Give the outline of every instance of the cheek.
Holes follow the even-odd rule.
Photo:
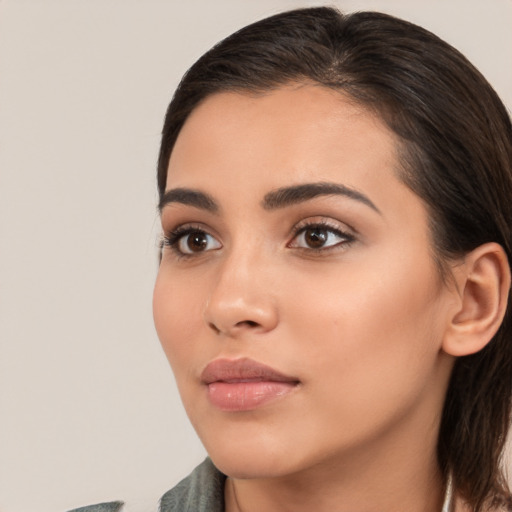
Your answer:
[[[302,347],[313,367],[322,368],[340,382],[358,377],[362,383],[375,378],[396,380],[402,375],[405,380],[429,371],[429,364],[433,364],[440,347],[442,334],[439,328],[439,304],[442,299],[434,274],[428,271],[418,271],[417,264],[411,263],[408,269],[402,260],[393,266],[345,265],[302,284],[307,291],[298,302],[288,301],[293,307],[289,312],[293,331],[292,338],[301,340]],[[426,268],[431,268],[427,261]]]
[[[192,342],[198,337],[198,331],[201,326],[202,313],[201,300],[201,290],[196,287],[192,281],[183,282],[179,275],[172,277],[166,273],[165,269],[161,269],[156,280],[153,296],[153,313],[156,330],[163,348],[174,372],[186,372],[188,368],[187,362],[191,360],[196,344]]]
[[[432,285],[418,282],[400,283],[388,276],[376,278],[366,285],[352,273],[336,285],[335,280],[317,281],[318,287],[310,287],[307,299],[295,306],[292,338],[296,344],[295,350],[300,351],[307,390],[311,393],[314,413],[321,417],[325,435],[339,436],[339,424],[344,426],[344,435],[358,437],[377,430],[381,424],[389,424],[420,403],[425,403],[435,387],[437,360],[439,352],[438,335],[432,330],[438,310],[432,303]]]

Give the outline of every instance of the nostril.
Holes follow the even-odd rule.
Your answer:
[[[214,323],[210,322],[208,324],[210,328],[214,331],[215,331],[216,334],[218,334],[220,333],[220,329],[218,328],[217,327]]]
[[[245,320],[247,321],[241,321],[236,324],[236,326],[240,326],[241,327],[245,326],[250,327],[257,327],[259,324],[257,322],[249,320]]]
[[[260,324],[255,321],[248,320],[244,321],[242,321],[235,323],[234,327],[244,328],[243,327],[251,328],[255,328],[259,326]],[[215,325],[215,323],[209,321],[208,326],[217,334],[219,334],[223,332],[223,330]]]

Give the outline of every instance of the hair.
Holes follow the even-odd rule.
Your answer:
[[[492,87],[462,54],[430,32],[411,23],[378,12],[361,12],[345,15],[333,8],[319,7],[288,11],[251,24],[223,40],[200,58],[183,77],[168,108],[164,124],[158,166],[158,187],[161,198],[165,190],[168,163],[175,142],[188,116],[204,99],[218,92],[263,93],[291,83],[312,83],[339,91],[377,114],[398,137],[399,175],[403,182],[424,201],[429,213],[433,252],[441,273],[445,278],[448,263],[487,242],[499,242],[511,262],[512,238],[512,127],[507,111]],[[437,450],[438,462],[445,477],[451,476],[455,491],[477,512],[487,507],[506,507],[512,510],[512,498],[502,467],[502,457],[510,422],[512,385],[512,315],[509,307],[502,325],[490,343],[480,352],[457,359],[451,376],[441,420]]]

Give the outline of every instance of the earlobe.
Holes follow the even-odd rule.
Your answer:
[[[443,350],[453,356],[464,356],[480,351],[488,344],[496,333],[502,322],[506,311],[511,279],[509,263],[505,251],[498,243],[487,243],[478,247],[466,255],[463,265],[458,269],[457,281],[460,298],[457,310],[450,319],[443,341]]]

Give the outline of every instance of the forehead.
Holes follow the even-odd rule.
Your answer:
[[[349,179],[347,171],[351,168],[354,172],[374,168],[376,163],[381,167],[397,167],[395,137],[379,118],[341,93],[320,86],[306,85],[294,85],[257,95],[227,92],[218,93],[207,98],[191,113],[179,135],[170,158],[168,180],[194,179],[195,175],[232,170],[239,174],[248,174],[256,166],[261,176],[300,179],[305,174],[327,174],[327,169],[335,167]]]

